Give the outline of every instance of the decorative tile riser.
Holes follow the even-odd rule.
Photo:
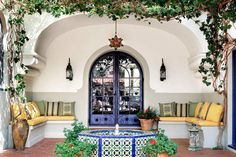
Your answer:
[[[97,150],[96,150],[92,156],[93,157],[144,157],[145,155],[142,150],[142,147],[147,144],[146,143],[149,139],[154,138],[156,137],[154,136],[141,137],[123,138],[102,138],[96,137],[82,136],[78,136],[79,140],[83,141],[87,141],[89,143],[93,144],[97,144],[98,146]]]

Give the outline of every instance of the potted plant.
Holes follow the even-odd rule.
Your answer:
[[[137,117],[139,118],[142,130],[147,130],[145,131],[152,130],[154,120],[155,121],[159,122],[157,121],[159,121],[159,117],[158,116],[157,111],[150,107],[148,107],[145,111],[141,111],[137,113]]]
[[[14,145],[17,150],[24,150],[25,148],[25,144],[27,140],[29,128],[29,126],[27,122],[28,118],[28,113],[27,113],[25,108],[25,104],[15,103],[13,104],[11,104],[11,116],[12,122],[11,120],[12,130],[12,137]]]
[[[159,129],[159,130],[155,139],[150,139],[147,144],[143,147],[143,150],[146,155],[150,157],[170,157],[176,154],[177,152],[177,144],[169,139],[165,134],[164,136],[164,130]]]

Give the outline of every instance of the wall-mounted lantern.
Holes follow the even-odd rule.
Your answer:
[[[162,60],[162,64],[160,70],[160,80],[162,81],[166,80],[166,68],[164,64],[163,57]]]
[[[72,67],[70,63],[70,57],[69,60],[68,64],[66,68],[66,79],[70,80],[71,82],[73,79],[73,74]]]

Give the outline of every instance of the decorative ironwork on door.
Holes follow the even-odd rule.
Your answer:
[[[143,109],[143,79],[142,70],[138,62],[132,57],[126,53],[114,51],[106,54],[98,58],[93,65],[91,69],[89,82],[90,86],[89,99],[89,125],[103,125],[112,126],[117,123],[121,125],[128,126],[138,126],[139,122],[136,116],[136,113]]]

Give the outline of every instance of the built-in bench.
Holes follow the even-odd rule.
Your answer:
[[[216,146],[217,142],[217,137],[219,133],[219,131],[218,127],[224,123],[220,122],[221,119],[223,114],[223,106],[221,105],[216,104],[212,103],[211,105],[205,103],[201,108],[200,115],[201,115],[203,119],[195,117],[160,117],[159,126],[160,128],[164,129],[167,136],[171,138],[189,138],[189,134],[188,129],[193,125],[191,124],[196,124],[201,130],[200,134],[201,133],[203,137],[203,147],[206,148],[211,148]]]
[[[71,125],[74,121],[75,117],[73,116],[43,116],[30,120],[28,120],[29,127],[29,131],[28,136],[25,147],[30,147],[42,140],[42,139],[47,138],[64,138],[63,130],[66,128],[71,129],[72,126]]]
[[[40,103],[36,104],[35,102],[29,102],[25,105],[21,104],[12,104],[11,106],[12,116],[16,119],[26,119],[29,126],[28,137],[26,143],[26,147],[30,147],[45,138],[64,138],[64,134],[63,132],[64,128],[66,128],[71,129],[72,125],[71,125],[74,121],[75,120],[75,116],[70,116],[75,114],[71,113],[74,111],[74,102],[70,103],[71,102],[61,102],[60,104],[57,102],[52,102]],[[42,110],[42,106],[43,108],[45,110]],[[67,110],[64,109],[66,108]],[[57,116],[60,115],[62,116]]]

